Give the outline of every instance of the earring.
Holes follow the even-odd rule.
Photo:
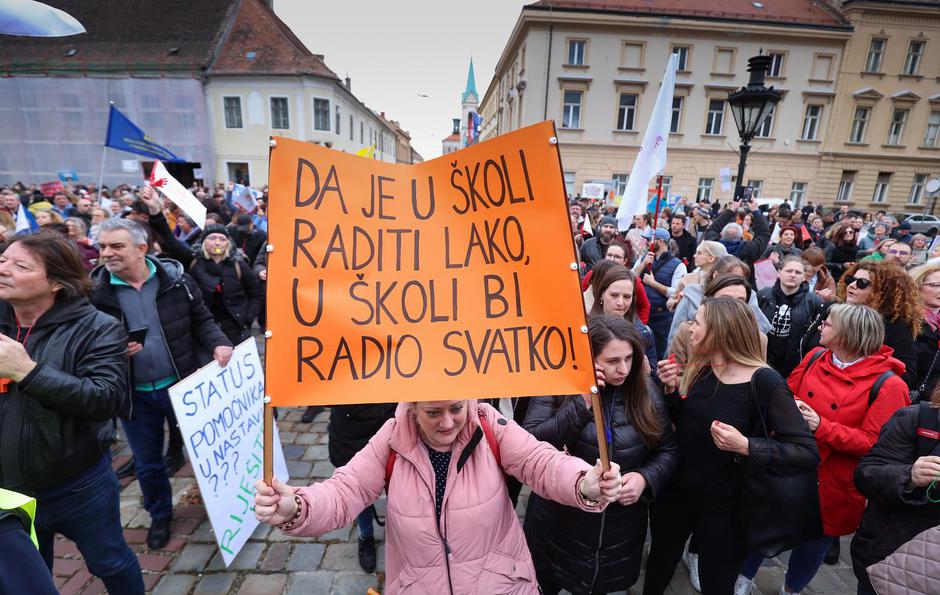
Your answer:
[[[601,306],[602,305],[604,304],[604,300],[602,297],[599,302]]]

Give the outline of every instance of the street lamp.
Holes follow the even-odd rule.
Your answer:
[[[781,92],[764,85],[765,75],[769,70],[771,62],[770,56],[760,55],[748,59],[748,70],[751,78],[746,86],[728,95],[727,99],[734,117],[741,141],[739,162],[734,199],[740,199],[743,195],[745,165],[751,142],[764,120],[781,98]]]

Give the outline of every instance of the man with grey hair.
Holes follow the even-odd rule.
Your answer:
[[[150,549],[160,549],[169,541],[172,514],[172,495],[168,472],[163,456],[164,422],[175,427],[176,423],[167,388],[208,362],[199,359],[200,345],[221,365],[227,365],[232,353],[232,345],[214,321],[203,301],[201,291],[179,262],[148,255],[148,232],[139,224],[128,219],[113,218],[100,223],[98,241],[100,252],[99,266],[90,273],[95,286],[90,300],[95,307],[121,321],[129,333],[128,354],[130,358],[130,409],[122,413],[122,424],[134,456],[136,474],[143,494],[145,508],[153,519],[146,542]]]
[[[742,204],[740,201],[734,201],[715,218],[703,236],[703,240],[719,241],[726,247],[728,254],[736,256],[751,267],[751,283],[754,284],[753,264],[760,259],[772,235],[766,219],[760,210],[754,207],[751,213],[753,239],[746,240],[740,225],[733,221],[736,213]],[[753,202],[749,202],[744,204],[749,209],[754,206]]]

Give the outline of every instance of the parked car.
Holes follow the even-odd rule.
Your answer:
[[[897,220],[904,222],[908,222],[911,226],[912,233],[921,233],[931,237],[935,236],[940,230],[940,218],[934,215],[926,214],[907,214],[906,218],[903,213],[898,213]]]

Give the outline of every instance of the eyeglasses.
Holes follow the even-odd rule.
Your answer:
[[[854,283],[859,290],[863,290],[866,289],[872,285],[871,279],[859,278],[852,275],[845,275],[845,282],[846,286],[852,285]]]
[[[926,283],[922,283],[922,287],[929,287],[935,289],[936,289],[940,288],[940,282],[933,282],[929,283],[925,282]]]
[[[820,329],[827,327],[833,327],[832,323],[827,320],[822,320],[819,325]]]

